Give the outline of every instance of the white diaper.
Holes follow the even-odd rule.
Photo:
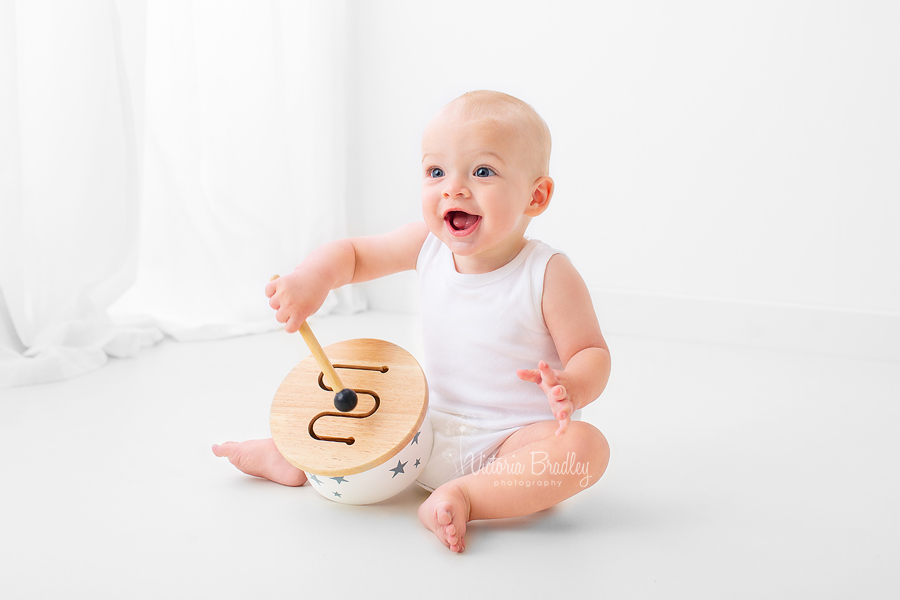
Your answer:
[[[477,471],[494,460],[500,447],[509,436],[519,429],[518,427],[500,430],[491,430],[478,427],[475,420],[463,416],[447,413],[430,408],[427,412],[433,428],[433,450],[425,469],[415,481],[422,487],[429,491],[433,491],[443,484],[451,480]]]
[[[419,486],[429,491],[433,491],[448,481],[476,472],[497,458],[497,453],[500,447],[510,436],[522,427],[516,427],[499,430],[485,429],[477,426],[478,421],[467,417],[444,412],[430,407],[427,412],[433,428],[433,449],[425,469],[415,481]],[[579,408],[571,417],[572,421],[580,421],[582,412]]]

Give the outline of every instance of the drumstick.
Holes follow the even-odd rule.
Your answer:
[[[342,412],[350,412],[357,404],[358,399],[356,392],[345,387],[339,376],[306,321],[300,325],[299,331],[332,390],[336,392],[334,400],[335,407]],[[273,281],[280,276],[276,274],[269,281]]]

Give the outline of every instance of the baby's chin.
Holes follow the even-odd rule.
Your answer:
[[[468,258],[477,256],[484,250],[482,242],[477,235],[473,235],[462,237],[455,236],[444,227],[438,231],[433,233],[455,256]]]

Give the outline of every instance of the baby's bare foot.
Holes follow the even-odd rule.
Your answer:
[[[469,505],[467,497],[462,488],[453,481],[438,488],[419,508],[418,513],[420,520],[429,530],[433,531],[440,541],[453,552],[462,552],[465,548],[464,536],[469,515]]]
[[[217,457],[227,457],[232,464],[246,474],[267,479],[286,486],[301,486],[306,482],[307,478],[304,472],[290,464],[279,452],[272,439],[252,440],[239,443],[235,442],[227,442],[221,445],[213,445],[212,450]]]

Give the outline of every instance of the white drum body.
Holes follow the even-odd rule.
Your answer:
[[[411,485],[424,469],[431,455],[433,444],[433,432],[430,420],[426,414],[417,433],[405,448],[383,463],[359,473],[338,477],[323,476],[307,472],[310,485],[326,498],[339,503],[356,505],[376,503],[391,498]]]

